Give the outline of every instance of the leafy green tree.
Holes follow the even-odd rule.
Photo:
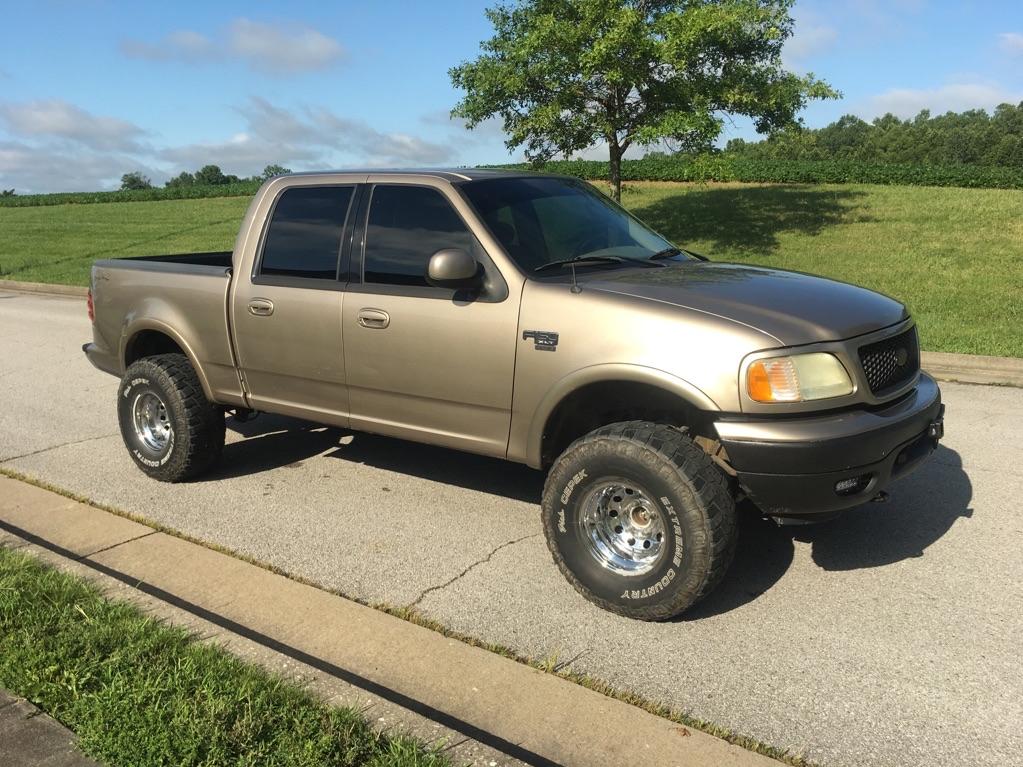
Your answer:
[[[170,179],[166,182],[165,186],[169,188],[192,186],[196,183],[195,178],[192,173],[186,172],[182,172],[177,176]]]
[[[197,185],[219,185],[229,183],[228,179],[217,165],[209,164],[196,171],[194,178]]]
[[[7,189],[0,190],[0,197],[10,197],[15,196],[15,188]]]
[[[879,163],[930,165],[987,165],[1023,169],[1023,103],[1018,105],[1000,104],[990,116],[985,110],[970,110],[960,113],[950,112],[936,116],[926,109],[907,121],[888,113],[869,122],[847,114],[824,128],[781,131],[760,142],[730,141],[725,151],[755,159],[814,160],[846,160]]]
[[[709,145],[720,133],[726,114],[750,115],[759,132],[771,132],[795,122],[797,114],[809,100],[837,97],[836,90],[811,75],[800,76],[784,70],[781,60],[782,46],[792,33],[791,0],[522,0],[485,11],[494,29],[493,37],[482,43],[482,55],[449,70],[453,84],[466,92],[451,114],[464,118],[470,128],[495,115],[503,119],[509,149],[525,146],[526,157],[537,164],[605,142],[608,148],[613,196],[620,199],[621,157],[632,144],[647,146],[666,139],[678,150]]]
[[[148,189],[152,188],[152,184],[151,179],[140,172],[130,172],[121,176],[121,190],[135,190]]]
[[[291,169],[285,167],[278,164],[270,164],[265,167],[258,179],[264,181],[268,180],[272,177],[291,173]]]

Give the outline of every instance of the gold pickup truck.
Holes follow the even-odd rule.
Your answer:
[[[183,481],[208,469],[222,455],[226,412],[241,418],[264,411],[503,458],[547,472],[541,512],[549,548],[562,572],[587,599],[622,615],[655,621],[679,614],[713,589],[734,557],[737,501],[749,498],[763,513],[781,520],[814,520],[869,501],[931,454],[942,434],[943,406],[935,380],[920,371],[916,326],[901,303],[863,288],[798,273],[709,261],[672,244],[584,182],[564,177],[482,170],[299,173],[270,179],[254,196],[232,252],[97,261],[93,268],[89,306],[95,338],[83,348],[95,367],[120,377],[118,416],[126,448],[142,471],[160,481]]]

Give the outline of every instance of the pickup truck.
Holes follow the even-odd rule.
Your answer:
[[[640,620],[675,617],[710,592],[722,578],[736,550],[736,503],[749,499],[765,515],[782,520],[818,520],[873,499],[930,455],[943,433],[943,406],[936,382],[920,370],[917,328],[902,303],[864,288],[794,272],[710,261],[671,243],[583,181],[539,174],[462,169],[446,171],[336,172],[286,175],[267,181],[252,200],[232,252],[96,261],[88,303],[94,338],[83,350],[96,367],[121,378],[116,408],[125,445],[140,470],[161,481],[180,482],[209,469],[222,454],[227,413],[243,420],[259,410],[507,459],[547,472],[540,507],[546,539],[557,566],[582,595],[605,609]]]

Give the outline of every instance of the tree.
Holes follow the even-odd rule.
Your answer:
[[[229,182],[221,170],[217,165],[210,164],[203,167],[195,172],[194,180],[197,185],[220,185]]]
[[[620,199],[621,157],[632,144],[648,146],[666,138],[678,150],[707,145],[719,135],[726,114],[751,116],[758,131],[768,133],[795,123],[796,115],[809,100],[838,96],[826,82],[784,71],[781,60],[782,45],[792,34],[791,0],[519,0],[512,5],[499,5],[486,11],[495,35],[481,45],[483,54],[450,70],[451,81],[466,94],[451,112],[472,127],[493,116],[502,117],[509,150],[524,145],[527,157],[536,164],[604,142],[608,146],[611,185],[615,199]]]
[[[192,186],[196,184],[195,177],[190,172],[182,172],[177,176],[170,179],[166,182],[165,186],[169,188]]]
[[[890,113],[868,122],[847,114],[821,129],[782,130],[773,134],[765,141],[751,142],[735,139],[729,141],[725,151],[754,159],[809,160],[842,160],[879,163],[951,165],[993,165],[1019,169],[1023,166],[1023,103],[1018,105],[1000,104],[990,116],[985,110],[969,110],[961,113],[949,112],[935,116],[927,109],[921,110],[914,118],[905,120]]]
[[[262,173],[258,178],[262,181],[268,180],[272,177],[291,173],[291,169],[282,166],[278,164],[270,164],[263,169]]]
[[[148,189],[152,188],[152,184],[151,179],[140,172],[130,172],[121,176],[121,190],[135,190]]]
[[[10,197],[15,196],[15,188],[9,189],[3,189],[0,193],[0,197]]]

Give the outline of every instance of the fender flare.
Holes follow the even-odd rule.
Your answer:
[[[149,317],[135,321],[125,326],[122,332],[119,353],[119,357],[123,370],[128,369],[126,354],[130,343],[138,334],[144,331],[155,331],[167,336],[177,344],[185,354],[196,373],[206,397],[209,401],[213,401],[212,392],[205,374],[191,346],[183,339],[181,335],[170,326],[158,320]]]
[[[719,411],[720,407],[703,391],[689,382],[670,373],[655,368],[625,363],[606,363],[579,369],[563,377],[548,390],[534,411],[526,438],[524,461],[533,468],[540,468],[542,464],[542,448],[544,432],[551,416],[564,399],[583,387],[595,383],[618,381],[651,385],[678,397],[696,409],[707,412]]]

